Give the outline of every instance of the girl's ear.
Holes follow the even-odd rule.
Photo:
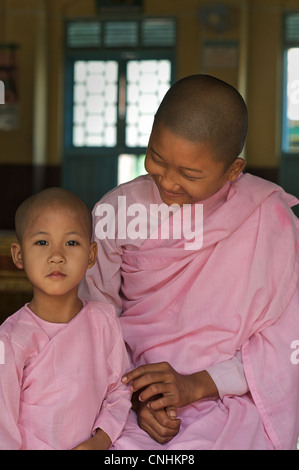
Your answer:
[[[22,269],[24,269],[24,266],[22,256],[22,252],[20,244],[16,242],[13,242],[11,246],[11,253],[12,259],[17,268]]]
[[[88,267],[89,268],[93,267],[96,261],[97,257],[97,248],[98,250],[97,244],[96,242],[92,242],[90,246],[89,260]]]

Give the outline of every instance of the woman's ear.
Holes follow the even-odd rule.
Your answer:
[[[228,179],[231,181],[235,181],[238,177],[243,171],[246,165],[246,163],[244,159],[242,158],[237,158],[233,163],[230,168],[230,171]]]
[[[24,269],[24,266],[22,256],[22,252],[20,244],[16,242],[13,242],[11,246],[11,253],[12,259],[17,268],[22,269]]]

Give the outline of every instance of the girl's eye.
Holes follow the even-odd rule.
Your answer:
[[[69,246],[74,246],[79,245],[78,242],[74,241],[75,240],[71,240],[67,242],[66,245]]]
[[[39,246],[47,246],[48,244],[48,242],[44,240],[38,240],[35,244]]]

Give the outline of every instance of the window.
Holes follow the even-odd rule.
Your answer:
[[[72,143],[74,147],[114,147],[117,142],[117,131],[116,133],[117,119],[118,65],[117,61],[85,61],[79,60],[74,62],[74,72],[73,95],[74,106],[73,109],[73,122]]]
[[[124,76],[119,77],[120,61],[106,60],[76,60],[74,64],[72,132],[72,147],[115,147],[119,143],[123,143],[127,148],[146,147],[153,120],[154,114],[171,83],[171,62],[167,60],[127,60]],[[119,135],[118,130],[121,125],[120,121],[125,121],[125,132],[123,136]]]
[[[282,148],[284,153],[299,153],[299,13],[292,13],[285,16],[284,35],[284,80],[283,87],[284,91],[283,110]]]
[[[144,173],[143,161],[155,113],[164,95],[173,82],[176,40],[176,24],[173,19],[165,18],[146,19],[117,21],[103,20],[69,21],[66,26],[66,77],[65,88],[66,94],[64,170],[67,180],[75,181],[77,177],[68,175],[75,172],[75,165],[82,170],[82,160],[88,161],[88,157],[107,162],[101,166],[107,170],[106,181],[111,180],[110,186],[124,182]],[[107,157],[112,162],[110,171]],[[117,159],[117,170],[115,173],[115,159]],[[71,190],[71,184],[64,184]]]

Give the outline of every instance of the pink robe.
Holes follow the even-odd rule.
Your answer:
[[[0,339],[4,345],[5,356],[0,367],[0,450],[67,450],[90,438],[97,428],[103,429],[110,437],[113,442],[118,438],[125,424],[131,404],[128,387],[121,384],[120,380],[124,372],[128,370],[128,360],[118,320],[112,306],[91,302],[86,305],[72,321],[66,324],[52,324],[42,320],[32,313],[28,306],[22,308],[0,326]]]
[[[299,299],[298,272],[299,224],[289,207],[298,203],[297,199],[273,184],[246,173],[232,184],[228,183],[215,195],[203,203],[203,243],[200,249],[193,251],[184,249],[185,240],[177,239],[167,240],[150,238],[143,240],[105,239],[99,242],[99,262],[88,274],[80,293],[86,297],[114,301],[118,312],[122,310],[121,323],[125,340],[128,344],[134,367],[144,363],[167,361],[180,373],[186,374],[227,364],[237,355],[241,356],[249,391],[239,396],[228,393],[219,400],[202,400],[180,409],[178,415],[182,421],[179,434],[169,443],[161,447],[139,428],[133,411],[122,435],[112,448],[122,449],[295,449],[299,432],[299,366],[291,361],[293,341],[299,340]],[[157,189],[148,175],[113,190],[101,202],[116,205],[119,194],[127,196],[127,205],[134,203],[143,204],[149,209],[149,203],[161,203]],[[173,215],[173,224],[180,223],[179,211]],[[95,229],[99,219],[95,215]]]

